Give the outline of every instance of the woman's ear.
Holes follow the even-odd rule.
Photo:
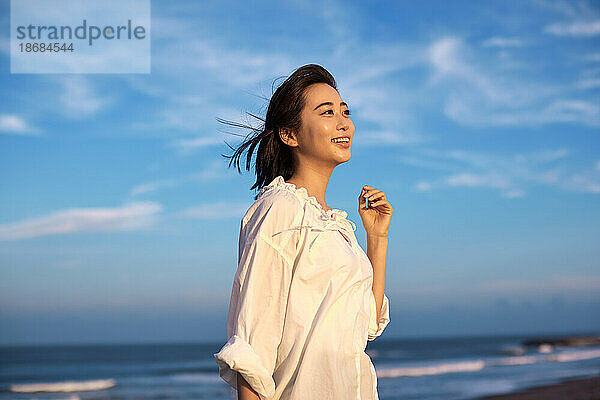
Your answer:
[[[281,128],[277,131],[279,131],[279,135],[282,141],[286,144],[291,147],[298,147],[298,142],[295,134],[291,129],[285,128]]]

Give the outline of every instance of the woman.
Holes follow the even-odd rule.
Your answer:
[[[325,202],[326,188],[334,168],[350,159],[352,141],[355,130],[347,105],[340,98],[334,78],[322,66],[311,64],[299,68],[276,90],[270,101],[263,129],[237,149],[231,159],[239,162],[240,153],[249,146],[246,169],[250,168],[251,153],[258,146],[256,164],[258,194],[240,223],[238,266],[234,279],[227,322],[227,343],[214,355],[222,378],[238,392],[238,399],[267,399],[378,400],[376,371],[365,351],[367,341],[378,337],[389,322],[389,301],[384,292],[388,229],[393,210],[383,191],[364,185],[358,197],[358,210],[367,234],[367,255],[361,248],[354,234],[356,227],[343,210],[329,207]]]

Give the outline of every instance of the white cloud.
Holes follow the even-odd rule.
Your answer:
[[[600,61],[600,53],[590,53],[583,56],[583,60],[587,61],[596,62]]]
[[[469,187],[486,186],[497,188],[504,189],[510,186],[509,179],[502,175],[497,173],[491,173],[484,175],[479,174],[461,173],[463,174],[453,175],[446,178],[446,184],[449,186],[471,186]]]
[[[498,47],[502,48],[509,47],[524,47],[527,43],[523,39],[519,38],[494,37],[493,37],[482,42],[482,46],[487,47]]]
[[[564,190],[587,193],[600,193],[600,167],[595,165],[589,170],[571,172],[567,171],[566,159],[572,155],[572,151],[566,148],[544,149],[526,153],[517,153],[507,156],[490,154],[481,152],[458,150],[439,150],[424,148],[413,148],[410,154],[397,157],[398,161],[410,165],[442,171],[444,175],[431,179],[422,179],[416,182],[413,188],[415,191],[422,192],[448,188],[488,188],[498,190],[503,197],[510,199],[524,197],[527,186],[544,185]]]
[[[359,136],[356,140],[357,145],[359,142],[361,147],[366,147],[392,145],[408,145],[412,144],[423,143],[430,140],[421,134],[413,132],[407,132],[403,130],[393,131],[361,130],[358,134]]]
[[[322,7],[320,2],[312,2],[304,0],[291,0],[286,2],[287,4],[295,7],[299,11],[310,15],[316,17],[313,23],[321,27],[326,31],[325,37],[331,37],[334,48],[333,54],[335,58],[339,56],[355,41],[356,33],[354,28],[360,24],[362,20],[353,7],[353,3],[335,0],[328,1],[327,7]]]
[[[213,136],[211,137],[201,137],[189,139],[180,139],[173,141],[170,145],[178,150],[179,155],[183,156],[188,155],[192,152],[200,148],[215,146],[224,144],[223,138]]]
[[[598,14],[597,9],[593,5],[593,1],[588,1],[556,0],[532,0],[530,1],[546,11],[558,14],[561,17],[565,19],[575,20],[589,18]]]
[[[70,117],[77,118],[87,117],[95,114],[112,103],[114,101],[108,96],[101,96],[97,94],[90,79],[79,74],[67,74],[67,75],[54,78],[60,84],[62,92],[58,95],[60,110],[66,115]]]
[[[336,75],[341,96],[349,105],[354,120],[368,126],[368,128],[357,127],[358,140],[362,146],[386,146],[391,145],[400,146],[413,145],[430,141],[431,137],[421,132],[414,108],[420,106],[421,100],[427,97],[416,82],[407,80],[408,75],[402,73],[408,69],[422,67],[426,62],[426,56],[421,45],[414,43],[357,43],[352,46],[358,50],[352,50],[356,54],[360,53],[369,54],[369,57],[359,57],[354,60],[351,68],[344,67],[341,73]],[[351,57],[345,54],[339,58]],[[376,64],[371,60],[377,60]]]
[[[572,175],[564,182],[564,186],[572,190],[587,193],[600,193],[600,176],[597,174],[592,175],[591,173],[578,173],[573,175]]]
[[[524,193],[522,190],[513,188],[514,185],[508,176],[497,172],[490,172],[483,174],[463,173],[450,176],[445,179],[445,185],[452,187],[458,187],[462,186],[469,187],[487,187],[495,189],[500,189],[503,197],[512,198],[522,197]]]
[[[206,165],[202,170],[176,178],[158,180],[137,185],[130,190],[129,196],[138,196],[144,194],[156,192],[168,188],[174,188],[190,182],[194,183],[211,181],[227,177],[226,168],[226,162],[223,160],[214,160]]]
[[[459,123],[478,127],[503,125],[528,126],[560,122],[568,122],[593,126],[600,126],[600,108],[591,100],[570,97],[570,87],[556,85],[521,79],[503,74],[501,70],[497,70],[494,64],[477,55],[458,37],[445,37],[434,42],[429,48],[429,60],[434,70],[428,82],[431,89],[441,87],[444,113],[450,118]]]
[[[130,194],[131,196],[135,196],[148,193],[155,192],[162,189],[177,186],[178,184],[177,180],[162,180],[140,184],[131,189]]]
[[[462,63],[455,53],[460,52],[462,44],[460,39],[455,37],[445,37],[434,42],[429,49],[429,60],[436,70],[436,74],[432,80],[436,81],[441,78],[442,75],[452,73],[463,75],[468,72],[468,66],[462,64]]]
[[[431,191],[432,187],[433,186],[429,183],[425,181],[420,181],[415,185],[415,189],[418,191],[426,192]]]
[[[516,198],[523,197],[525,193],[524,192],[523,190],[517,189],[509,189],[509,190],[502,192],[502,196],[505,197],[512,199],[512,198]]]
[[[532,0],[532,2],[545,11],[556,14],[561,19],[561,23],[556,23],[545,26],[544,31],[546,33],[561,36],[590,36],[600,34],[600,15],[594,1],[545,0]]]
[[[209,37],[197,33],[197,22],[186,23],[186,21],[178,20],[181,35],[176,39],[160,46],[160,56],[154,56],[152,61],[153,75],[165,77],[176,77],[187,86],[196,84],[209,83],[199,77],[210,77],[211,81],[228,87],[245,88],[278,74],[287,73],[293,69],[293,63],[285,54],[269,52],[265,50],[249,49],[243,47],[235,48],[229,46],[217,36]]]
[[[21,221],[0,225],[0,241],[16,240],[48,235],[75,233],[120,231],[141,229],[151,225],[162,208],[160,204],[152,202],[136,202],[113,208],[76,208],[57,211],[44,216],[26,219]]]
[[[600,79],[583,79],[577,82],[577,87],[581,89],[591,89],[600,87]]]
[[[21,135],[39,135],[39,129],[31,126],[26,120],[21,117],[16,115],[6,114],[0,114],[0,133],[14,134]]]
[[[558,148],[556,149],[546,149],[538,150],[528,154],[517,153],[514,157],[515,160],[520,163],[531,163],[536,164],[552,162],[558,160],[563,159],[567,157],[573,153],[568,148]]]
[[[208,164],[201,170],[191,175],[191,179],[196,182],[203,182],[216,180],[225,178],[230,175],[226,168],[226,163],[224,159],[220,158],[212,161]]]
[[[554,102],[549,105],[546,110],[550,113],[566,113],[573,112],[592,115],[597,115],[600,109],[600,106],[594,103],[575,99],[562,99]]]
[[[579,21],[563,24],[554,24],[547,26],[544,30],[544,32],[555,35],[562,36],[594,36],[600,34],[600,20],[593,21]]]
[[[549,104],[543,109],[539,115],[539,119],[549,122],[584,122],[590,125],[596,126],[600,126],[600,106],[596,103],[589,101],[574,99],[559,99]]]
[[[429,61],[434,71],[428,83],[431,87],[444,83],[448,94],[446,105],[447,114],[460,122],[460,114],[469,112],[471,110],[479,111],[482,107],[495,108],[522,107],[532,101],[539,93],[543,93],[543,88],[524,82],[515,83],[505,80],[501,74],[495,73],[486,66],[478,65],[477,57],[465,43],[459,37],[444,37],[432,43],[428,49]]]

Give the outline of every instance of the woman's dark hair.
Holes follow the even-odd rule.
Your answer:
[[[325,83],[337,90],[335,79],[325,68],[316,64],[309,64],[298,68],[279,86],[270,99],[265,120],[251,113],[247,113],[262,122],[261,126],[257,128],[244,124],[227,121],[217,117],[217,121],[233,126],[250,129],[255,135],[246,140],[235,149],[226,143],[228,147],[234,151],[233,155],[224,157],[230,158],[229,167],[234,163],[241,174],[240,159],[243,152],[248,148],[246,163],[246,170],[250,170],[252,154],[257,146],[255,166],[256,182],[251,188],[258,190],[272,181],[276,176],[281,175],[286,180],[291,178],[295,169],[291,148],[282,141],[279,135],[279,131],[284,128],[297,134],[301,126],[301,113],[306,103],[305,91],[310,85],[318,83]]]

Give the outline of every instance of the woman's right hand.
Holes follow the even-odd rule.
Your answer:
[[[260,400],[259,395],[252,388],[242,376],[238,371],[237,374],[237,380],[238,396],[238,400]]]

